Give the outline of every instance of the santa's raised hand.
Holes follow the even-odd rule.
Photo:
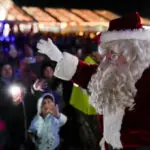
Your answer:
[[[38,52],[46,55],[52,60],[58,62],[63,58],[63,56],[61,52],[57,47],[52,41],[51,39],[48,39],[48,41],[41,39],[43,40],[40,40],[37,44],[37,46]]]

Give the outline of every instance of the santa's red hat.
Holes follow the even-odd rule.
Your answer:
[[[108,31],[102,33],[100,38],[100,42],[108,42],[116,40],[125,40],[130,39],[145,40],[150,39],[150,31],[144,29],[141,23],[141,19],[139,14],[140,13],[136,12],[124,16],[120,18],[115,19],[111,21],[110,20]]]

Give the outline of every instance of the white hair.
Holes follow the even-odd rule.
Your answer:
[[[104,58],[100,65],[99,66],[97,71],[92,77],[90,82],[89,83],[88,88],[91,95],[90,96],[89,102],[94,106],[98,113],[103,114],[103,109],[108,106],[109,111],[114,111],[118,108],[133,108],[134,104],[134,98],[136,94],[136,89],[135,84],[141,77],[144,70],[148,67],[149,67],[150,61],[150,41],[144,40],[115,40],[117,41],[112,41],[104,43],[101,43],[101,51],[105,52],[105,55],[108,51],[112,51],[112,53],[116,56],[121,55],[125,57],[126,61],[126,63],[119,66],[115,64],[115,59],[112,58],[112,60],[108,60]]]

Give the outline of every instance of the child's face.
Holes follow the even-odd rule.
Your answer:
[[[44,116],[50,113],[54,105],[54,103],[52,99],[48,98],[47,98],[43,100],[42,104],[41,108],[42,106],[42,115],[44,115]]]

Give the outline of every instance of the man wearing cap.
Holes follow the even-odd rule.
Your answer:
[[[45,41],[40,41],[37,46],[39,52],[48,55],[51,59],[56,61],[57,65],[55,69],[54,75],[64,80],[71,80],[83,88],[87,88],[90,94],[90,98],[89,101],[99,114],[104,116],[102,117],[103,124],[103,138],[100,143],[103,148],[105,142],[110,145],[115,149],[139,148],[143,147],[150,146],[150,118],[147,116],[150,112],[149,105],[150,107],[150,94],[149,90],[150,80],[150,69],[148,68],[150,64],[150,31],[144,29],[141,23],[140,17],[138,13],[136,12],[111,21],[109,25],[108,31],[101,33],[99,49],[102,57],[102,62],[98,65],[89,65],[79,60],[74,56],[64,52],[63,55],[52,42],[51,40]]]

